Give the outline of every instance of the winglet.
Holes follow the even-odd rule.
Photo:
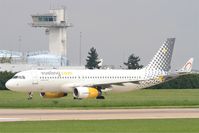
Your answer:
[[[179,70],[177,71],[180,72],[191,72],[193,64],[194,58],[190,58],[184,66]]]

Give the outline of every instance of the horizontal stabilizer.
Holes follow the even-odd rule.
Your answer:
[[[194,59],[192,58],[190,58],[184,66],[179,70],[178,69],[178,73],[187,73],[191,72],[193,65],[193,63]]]

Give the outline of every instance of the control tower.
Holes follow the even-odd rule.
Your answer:
[[[32,20],[33,22],[31,24],[32,27],[41,27],[45,28],[45,31],[48,36],[49,34],[49,50],[50,54],[53,54],[58,56],[65,57],[67,56],[67,28],[73,26],[66,20],[65,15],[65,8],[61,8],[59,9],[53,9],[49,10],[49,13],[43,14],[38,14],[32,15]]]

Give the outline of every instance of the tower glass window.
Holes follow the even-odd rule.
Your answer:
[[[56,21],[56,16],[39,16],[38,19],[39,21],[48,22]]]

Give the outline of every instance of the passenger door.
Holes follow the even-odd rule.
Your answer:
[[[38,86],[39,82],[38,79],[39,81],[38,76],[39,75],[35,74],[33,76],[32,85],[35,86],[33,87]]]

